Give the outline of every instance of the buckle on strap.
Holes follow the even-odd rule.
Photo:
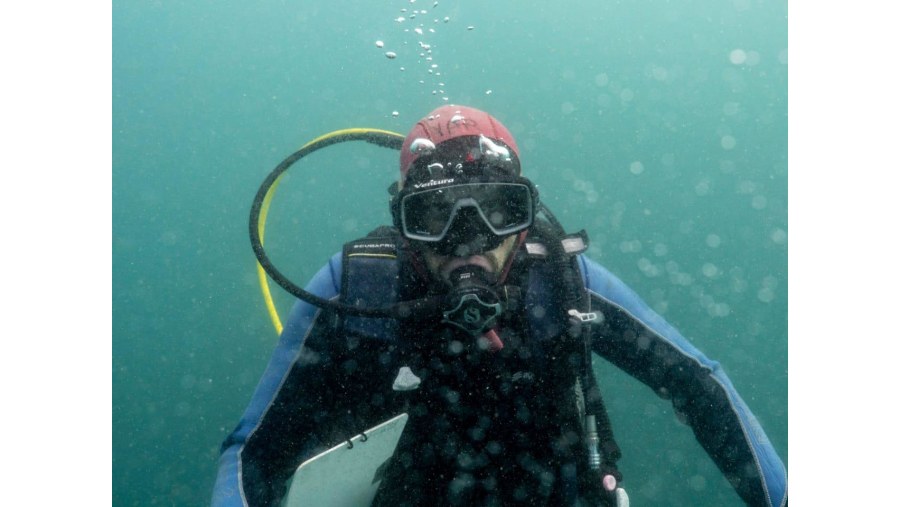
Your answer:
[[[574,255],[580,254],[584,252],[588,249],[589,241],[586,231],[583,229],[575,233],[565,236],[561,241],[563,249],[567,254]]]
[[[597,320],[598,316],[596,312],[590,312],[584,313],[580,312],[576,309],[570,309],[567,314],[577,319],[581,322],[591,322]]]

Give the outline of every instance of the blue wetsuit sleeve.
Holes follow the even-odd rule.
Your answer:
[[[602,266],[582,255],[579,259],[579,265],[591,298],[592,310],[601,314],[600,324],[593,325],[593,351],[650,387],[661,396],[671,400],[675,409],[685,416],[697,439],[748,505],[775,506],[787,505],[787,481],[785,467],[757,420],[718,363],[708,358],[643,301],[635,292]]]
[[[236,428],[225,440],[222,445],[217,478],[214,488],[212,502],[213,507],[250,506],[270,503],[257,500],[268,497],[267,491],[277,491],[279,485],[267,484],[266,474],[259,471],[262,467],[255,464],[248,466],[250,459],[245,452],[247,443],[263,424],[283,389],[288,376],[300,359],[305,341],[321,313],[318,308],[303,301],[297,301],[292,308],[275,350],[246,410]],[[341,254],[336,254],[311,280],[305,290],[329,300],[338,296],[341,277]],[[293,438],[302,438],[302,435],[293,434]]]

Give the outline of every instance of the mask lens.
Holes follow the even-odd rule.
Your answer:
[[[485,221],[495,234],[502,235],[508,234],[512,229],[521,229],[531,225],[531,195],[530,190],[526,185],[512,184],[483,185],[479,190],[479,195],[475,198]]]
[[[408,195],[402,201],[403,222],[405,233],[411,237],[417,236],[428,237],[442,237],[450,221],[456,200],[446,189],[436,189]]]

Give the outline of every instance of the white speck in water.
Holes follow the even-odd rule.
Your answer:
[[[701,196],[708,195],[710,191],[710,181],[706,179],[703,179],[695,185],[695,191],[696,195]]]
[[[739,65],[744,63],[747,59],[747,54],[744,50],[740,49],[735,49],[729,54],[729,58],[732,64]]]
[[[405,21],[406,19],[405,17],[401,16],[397,18],[396,18],[395,22],[396,21],[399,23],[401,23]]]
[[[784,49],[780,51],[778,55],[778,62],[784,65],[787,65],[788,61],[788,49]]]
[[[701,491],[705,490],[707,482],[705,478],[701,475],[693,475],[689,480],[689,484],[692,489],[696,491]]]
[[[375,43],[376,47],[381,48],[384,46],[384,42],[380,40],[377,40]]]
[[[467,27],[467,30],[472,31],[470,30],[474,30],[475,27],[470,25],[470,26]]]
[[[492,90],[490,89],[489,89],[485,91],[485,94],[488,95],[492,94]]]
[[[787,232],[780,228],[776,228],[770,235],[771,240],[775,243],[781,245],[785,244],[787,241]]]
[[[749,66],[754,66],[760,64],[760,54],[756,51],[748,51],[745,64]]]
[[[393,117],[397,117],[399,116],[399,112],[395,110],[391,113]]]
[[[654,250],[654,254],[658,257],[662,257],[666,255],[667,255],[668,251],[667,245],[666,245],[662,243],[657,243],[656,245],[655,243],[653,250]]]
[[[417,27],[414,30],[417,34],[422,35],[423,33],[422,29]]]
[[[386,53],[385,51],[385,56],[389,59],[395,59],[397,55],[395,52],[391,51],[387,51]]]
[[[443,18],[443,22],[446,23],[448,23],[450,21],[450,17],[448,16],[447,16]]]

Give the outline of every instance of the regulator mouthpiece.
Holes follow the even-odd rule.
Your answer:
[[[498,317],[502,314],[503,306],[499,297],[491,287],[494,276],[487,272],[482,267],[467,265],[456,269],[450,274],[449,281],[453,288],[449,298],[448,310],[443,312],[443,322],[453,325],[475,336],[479,336],[488,331],[494,326]]]

